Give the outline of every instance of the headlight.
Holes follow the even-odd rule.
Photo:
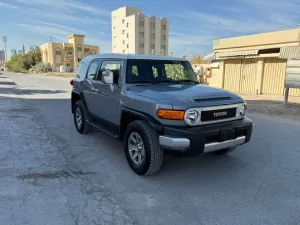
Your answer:
[[[196,123],[197,121],[198,123],[199,117],[199,112],[196,110],[187,110],[185,114],[185,117],[184,118],[186,123],[190,125],[192,125]]]
[[[246,105],[244,104],[240,106],[240,115],[243,116],[245,115],[246,111]]]

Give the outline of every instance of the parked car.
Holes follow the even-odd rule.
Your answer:
[[[187,60],[165,56],[145,55],[99,54],[88,56],[82,60],[78,68],[76,78],[70,82],[73,86],[72,90],[71,103],[75,126],[79,133],[84,134],[91,132],[95,128],[99,129],[111,136],[124,142],[124,151],[129,165],[134,172],[140,175],[149,175],[158,171],[162,165],[164,149],[195,156],[210,152],[218,154],[224,154],[234,150],[236,146],[249,142],[251,137],[253,122],[245,116],[246,104],[242,98],[232,93],[200,84],[196,80],[195,73]]]

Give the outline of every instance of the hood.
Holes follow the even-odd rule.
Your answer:
[[[230,92],[226,91],[222,89],[215,88],[204,85],[184,84],[160,84],[150,85],[133,85],[128,89],[138,95],[154,99],[159,99],[163,101],[174,102],[198,103],[202,102],[215,101],[234,100],[234,99],[238,100],[242,100],[240,97]]]

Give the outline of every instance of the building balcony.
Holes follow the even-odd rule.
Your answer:
[[[73,55],[67,54],[66,55],[65,53],[64,58],[73,58]]]

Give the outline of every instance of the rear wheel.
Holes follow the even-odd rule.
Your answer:
[[[231,152],[235,150],[236,148],[237,147],[234,147],[230,148],[223,149],[216,151],[212,152],[213,154],[218,155],[223,155]]]
[[[92,126],[86,121],[87,115],[87,113],[83,105],[82,101],[78,100],[80,101],[76,101],[76,102],[74,105],[73,116],[74,114],[74,120],[75,126],[77,131],[82,134],[86,134],[92,132]]]
[[[158,171],[162,165],[163,157],[163,151],[159,144],[159,141],[157,133],[153,129],[146,121],[139,120],[130,123],[128,127],[126,132],[125,137],[124,149],[127,161],[132,170],[139,175],[149,175],[154,173]]]

